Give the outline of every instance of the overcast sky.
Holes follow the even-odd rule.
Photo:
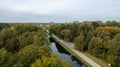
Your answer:
[[[77,21],[75,20],[79,21],[96,20],[103,20],[101,21],[113,20],[120,21],[120,0],[0,0],[0,22],[30,22],[28,21],[35,22],[48,22],[53,21],[58,22],[62,22]]]

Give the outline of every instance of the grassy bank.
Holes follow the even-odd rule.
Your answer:
[[[107,63],[103,60],[95,57],[88,53],[89,52],[84,52],[85,55],[90,58],[94,61],[99,64],[103,67],[108,67]]]
[[[77,59],[83,63],[88,67],[93,67],[81,58],[68,48],[62,43],[57,40],[57,39],[52,36],[53,39],[58,43],[71,54],[77,58]]]

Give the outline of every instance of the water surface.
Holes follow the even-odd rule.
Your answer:
[[[71,67],[88,67],[86,65],[81,62],[73,56],[62,47],[51,38],[50,37],[52,51],[53,53],[57,54],[60,59],[67,60],[70,64]]]

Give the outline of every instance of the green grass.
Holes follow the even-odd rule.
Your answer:
[[[99,64],[103,67],[108,67],[107,63],[103,60],[95,57],[87,52],[83,52],[86,56],[90,58],[94,61]]]
[[[58,43],[65,49],[72,55],[76,57],[77,59],[83,63],[88,67],[93,67],[83,59],[77,55],[67,47],[62,43],[57,40],[57,39],[52,36],[53,39]]]

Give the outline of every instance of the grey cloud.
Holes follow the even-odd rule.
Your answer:
[[[63,0],[62,0],[58,2],[57,0],[50,0],[52,1],[47,0],[43,1],[44,0],[15,0],[14,2],[9,0],[3,0],[5,1],[0,1],[0,19],[1,23],[3,21],[20,21],[20,22],[24,21],[28,21],[43,22],[47,22],[51,21],[62,22],[72,21],[79,20],[77,21],[92,20],[100,20],[104,21],[111,20],[115,20],[120,21],[120,10],[119,8],[120,4],[120,0],[65,0],[67,1]],[[56,4],[54,6],[54,3],[58,3]],[[8,6],[6,5],[4,4],[8,4]],[[44,2],[44,4],[41,3]],[[43,5],[38,5],[41,4]],[[31,7],[28,6],[30,5]],[[20,9],[21,7],[21,10],[18,9]],[[23,7],[24,9],[22,9]],[[25,11],[23,10],[25,9]],[[60,5],[57,5],[58,4]],[[19,5],[19,8],[18,7]]]

